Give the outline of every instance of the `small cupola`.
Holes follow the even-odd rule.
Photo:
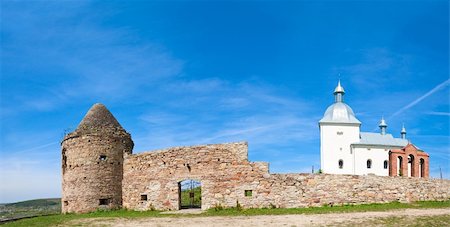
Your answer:
[[[384,118],[384,115],[381,119],[379,126],[381,131],[380,131],[383,136],[384,134],[385,136],[386,132],[387,125]]]
[[[402,139],[406,139],[406,130],[404,124],[402,126],[401,133],[401,137]]]
[[[355,116],[354,112],[353,111],[348,105],[343,102],[343,96],[345,92],[343,86],[342,88],[341,84],[339,79],[338,84],[333,93],[335,97],[335,102],[327,108],[323,117],[319,122],[319,124],[325,123],[352,124],[360,125],[361,123]]]
[[[340,83],[340,79],[338,82],[338,84],[334,91],[335,98],[335,102],[343,102],[343,96],[345,93],[344,89],[343,88]]]

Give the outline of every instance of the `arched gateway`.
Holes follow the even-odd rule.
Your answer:
[[[181,181],[178,183],[179,199],[179,209],[201,208],[202,197],[201,182],[196,180],[188,179],[186,180]]]

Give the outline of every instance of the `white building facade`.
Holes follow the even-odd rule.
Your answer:
[[[380,133],[360,132],[361,123],[356,117],[353,111],[348,105],[344,103],[343,97],[345,93],[343,88],[339,82],[334,92],[335,101],[332,105],[328,107],[323,117],[319,122],[320,136],[321,169],[323,173],[363,175],[372,174],[384,176],[389,176],[389,151],[392,149],[399,149],[404,147],[409,143],[406,139],[406,131],[403,126],[401,134],[403,138],[395,138],[390,134],[386,133],[387,125],[383,118],[380,123]]]

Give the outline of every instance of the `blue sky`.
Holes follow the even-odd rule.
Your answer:
[[[375,131],[382,114],[387,119],[388,131],[398,137],[403,122],[411,141],[430,154],[431,177],[439,177],[439,166],[445,178],[450,178],[450,138],[449,21],[448,1],[179,1],[24,1],[1,1],[1,92],[0,203],[44,197],[59,197],[61,192],[60,150],[59,143],[65,131],[74,130],[93,103],[101,102],[107,106],[126,130],[131,133],[135,144],[134,153],[174,146],[243,141],[249,141],[249,160],[254,161],[269,161],[271,172],[310,172],[312,164],[318,170],[320,162],[318,122],[326,109],[333,101],[332,93],[339,77],[346,91],[345,99],[362,122],[362,131]]]

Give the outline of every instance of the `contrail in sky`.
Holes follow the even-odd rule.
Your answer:
[[[38,146],[24,150],[16,152],[15,153],[15,154],[28,152],[31,151],[43,148],[48,147],[55,144],[60,143],[57,141],[55,142],[53,142],[46,144]]]
[[[409,104],[405,106],[390,116],[389,119],[394,117],[400,114],[406,110],[412,107],[420,102],[424,99],[433,94],[439,90],[450,84],[450,79],[449,79],[438,85],[422,96],[418,98]]]

